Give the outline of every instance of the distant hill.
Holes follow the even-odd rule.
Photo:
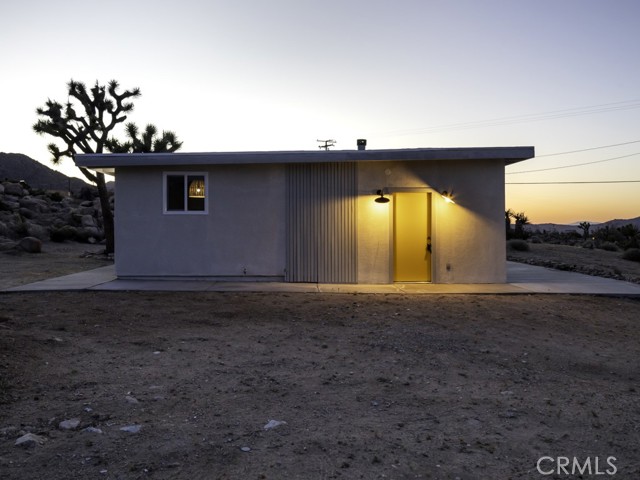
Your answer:
[[[530,231],[537,231],[535,230],[551,232],[555,231],[560,232],[564,232],[573,231],[582,232],[578,224],[562,224],[544,223],[542,224],[531,224],[526,226],[525,228]],[[615,219],[600,223],[591,222],[591,231],[596,230],[608,226],[612,228],[616,228],[630,224],[631,224],[640,229],[640,216],[632,219]]]
[[[9,180],[18,181],[23,180],[33,188],[38,188],[48,190],[68,190],[70,187],[73,193],[90,184],[80,179],[67,176],[44,165],[23,154],[9,153],[0,152],[0,181]]]

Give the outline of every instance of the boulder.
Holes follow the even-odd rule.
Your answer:
[[[0,209],[7,211],[12,211],[17,210],[20,206],[15,196],[12,196],[4,195],[0,207]]]
[[[91,207],[81,207],[78,209],[78,213],[84,216],[85,215],[87,215],[94,216],[96,212],[95,208]]]
[[[20,208],[19,207],[18,212],[21,216],[25,218],[30,219],[34,218],[35,214],[36,213],[31,210],[26,208]]]
[[[36,213],[45,213],[50,211],[50,207],[48,203],[44,200],[27,196],[19,199],[19,203],[22,208],[28,209]]]
[[[69,208],[73,208],[77,203],[77,201],[72,197],[64,197],[60,203],[65,207]]]
[[[34,237],[42,241],[46,241],[50,238],[50,234],[49,229],[44,226],[28,221],[27,224],[27,232],[30,237]]]
[[[21,197],[25,196],[27,192],[26,193],[24,189],[20,184],[16,183],[5,183],[4,186],[4,191],[5,195],[12,195],[17,197]]]
[[[42,249],[42,242],[38,238],[32,237],[26,237],[21,239],[18,243],[19,247],[26,252],[31,253],[41,253]]]
[[[87,228],[92,227],[96,227],[95,218],[91,215],[86,215],[86,214],[81,216],[81,226]]]
[[[72,223],[74,223],[74,219],[68,209],[65,209],[56,213],[55,217],[52,222],[52,226],[55,228],[61,228],[65,226],[71,226]]]
[[[13,250],[17,247],[17,243],[14,241],[10,240],[6,238],[0,238],[0,252]]]

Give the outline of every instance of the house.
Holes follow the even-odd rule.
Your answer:
[[[225,281],[267,281],[370,284],[400,282],[467,283],[504,283],[506,279],[504,166],[534,157],[534,147],[458,148],[432,148],[365,150],[366,141],[360,140],[357,150],[131,154],[87,154],[75,156],[76,165],[116,175],[115,230],[117,275],[122,278],[183,277]]]

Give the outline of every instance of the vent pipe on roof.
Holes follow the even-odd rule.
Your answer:
[[[358,139],[357,142],[357,146],[358,150],[364,150],[366,149],[367,141],[366,139]]]

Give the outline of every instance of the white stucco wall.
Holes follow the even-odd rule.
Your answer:
[[[116,173],[116,273],[120,276],[191,276],[229,278],[239,277],[257,279],[263,277],[277,279],[283,277],[285,266],[285,168],[281,165],[215,166],[191,169],[179,168],[119,168]],[[163,172],[176,172],[195,171],[208,173],[208,214],[163,214]]]
[[[475,160],[471,161],[433,161],[402,163],[384,162],[368,162],[359,164],[358,177],[359,202],[358,207],[358,283],[391,283],[393,276],[393,259],[392,228],[393,200],[387,204],[374,204],[375,191],[385,187],[391,194],[395,191],[432,191],[432,282],[437,283],[502,283],[506,281],[506,272],[504,230],[504,162],[497,160]],[[444,190],[454,193],[456,204],[446,203],[438,193]]]
[[[195,168],[121,167],[116,172],[116,271],[120,277],[142,277],[187,276],[223,279],[259,279],[282,280],[286,266],[286,164],[224,165]],[[432,282],[437,283],[503,283],[506,279],[504,228],[504,163],[499,160],[448,161],[362,162],[358,164],[358,202],[357,207],[358,283],[391,283],[393,278],[393,204],[374,203],[376,189],[386,188],[393,195],[394,191],[432,191]],[[187,172],[208,172],[208,215],[163,214],[163,172]],[[456,204],[447,204],[438,193],[444,190],[454,192]]]

